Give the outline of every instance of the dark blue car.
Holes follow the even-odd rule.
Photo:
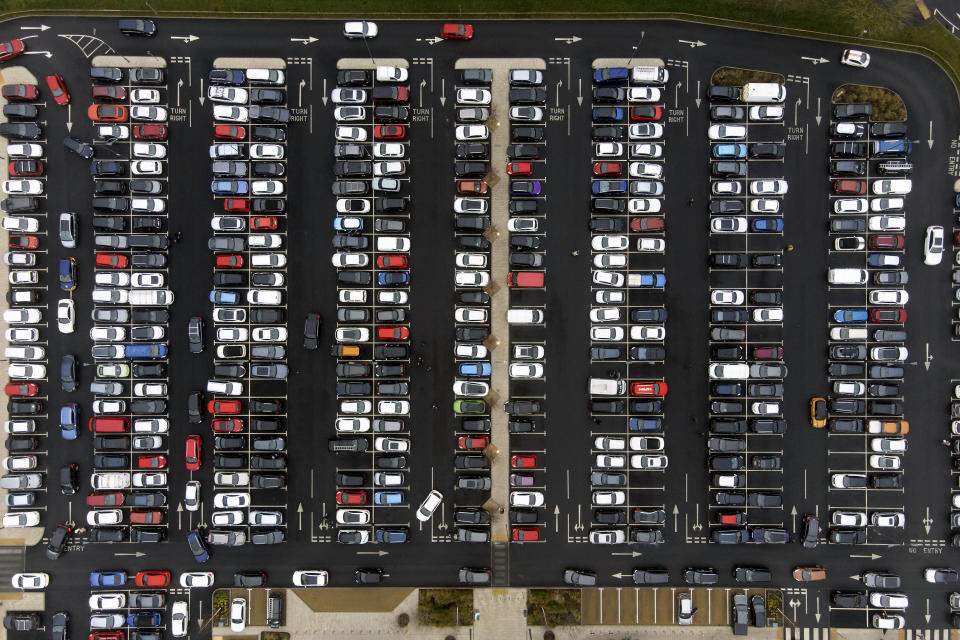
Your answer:
[[[410,278],[408,271],[382,271],[377,274],[377,281],[380,286],[404,286],[409,285]]]
[[[68,440],[75,440],[78,435],[78,405],[75,403],[69,403],[62,406],[60,410],[60,428],[63,439]]]
[[[603,68],[595,70],[593,79],[595,83],[602,84],[621,83],[628,82],[630,70],[624,67],[613,67],[609,68]]]
[[[101,572],[91,572],[89,579],[90,586],[95,587],[119,587],[125,585],[127,577],[125,571],[103,571]]]
[[[247,181],[239,180],[216,180],[211,182],[211,190],[214,195],[244,195],[248,193],[249,187]]]
[[[160,613],[153,612],[139,611],[128,615],[126,621],[128,627],[156,627],[161,625],[162,618]]]
[[[206,562],[209,558],[209,554],[202,538],[197,530],[192,530],[187,537],[187,544],[195,560],[199,563]]]
[[[520,196],[538,196],[541,192],[541,182],[538,180],[519,180],[510,182],[510,194]]]
[[[602,180],[592,182],[592,193],[595,195],[625,195],[627,191],[627,181],[619,181]]]
[[[662,418],[651,418],[631,417],[629,420],[629,431],[662,432]]]
[[[70,258],[59,259],[59,285],[61,290],[67,291],[71,291],[76,288],[75,265],[75,258]]]
[[[375,530],[375,538],[378,543],[390,544],[395,543],[404,543],[407,541],[408,535],[406,528],[383,528]]]
[[[621,122],[623,119],[623,109],[620,107],[596,107],[592,109],[592,120],[595,122]]]

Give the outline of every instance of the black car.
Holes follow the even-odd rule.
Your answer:
[[[23,611],[15,611],[4,614],[3,622],[4,628],[8,630],[19,631],[31,631],[40,627],[40,616],[38,613]]]
[[[511,160],[523,160],[538,159],[542,150],[541,145],[529,144],[511,144],[507,146],[507,157]]]
[[[72,531],[71,527],[65,524],[59,524],[54,531],[49,537],[46,550],[46,555],[48,559],[55,560],[61,556],[66,547],[68,538]]]
[[[266,584],[267,574],[261,571],[242,571],[234,573],[234,586],[241,588],[255,588],[264,587]]]
[[[839,142],[831,144],[830,150],[831,155],[837,157],[862,157],[866,155],[866,144],[861,142]]]
[[[618,525],[626,523],[626,517],[622,510],[614,509],[595,509],[593,521],[597,524],[608,525]]]
[[[8,213],[19,213],[36,211],[39,207],[39,199],[32,197],[18,197],[4,198],[0,204],[0,209]]]
[[[250,89],[250,103],[259,104],[277,105],[283,103],[285,99],[285,91],[278,89],[258,88]]]
[[[490,225],[490,218],[487,216],[455,215],[455,229],[465,231],[477,231],[484,232]]]
[[[764,584],[772,581],[772,574],[768,569],[760,567],[736,567],[734,570],[734,577],[735,581],[741,584]]]
[[[907,132],[907,127],[905,122],[877,122],[870,125],[870,134],[874,137],[896,137],[905,136]]]
[[[842,608],[866,608],[868,603],[868,598],[865,591],[841,591],[837,590],[832,592],[831,596],[831,600],[834,606]]]
[[[746,117],[746,108],[739,106],[720,105],[711,107],[710,112],[710,119],[713,121],[743,121]]]
[[[488,69],[464,69],[460,71],[460,79],[464,84],[475,85],[489,85],[492,81],[493,77],[492,70]]]
[[[782,262],[782,254],[778,253],[760,253],[751,255],[751,265],[755,268],[777,268],[781,266]]]
[[[785,151],[785,144],[781,143],[767,142],[759,142],[757,143],[752,143],[748,145],[748,157],[756,159],[762,158],[765,159],[779,159],[784,157]]]
[[[590,231],[598,233],[622,233],[626,231],[627,224],[625,219],[621,218],[599,217],[590,217],[589,226]]]
[[[832,160],[829,164],[829,170],[831,175],[840,176],[866,176],[867,163],[863,160]]]
[[[36,140],[41,138],[43,134],[41,127],[34,123],[4,123],[0,125],[0,136],[4,137],[11,140]]]
[[[522,88],[513,88],[509,90],[508,99],[511,105],[516,104],[545,104],[546,100],[546,90],[538,87],[526,87]]]
[[[593,100],[597,102],[626,102],[625,89],[621,87],[601,86],[597,86],[593,88]]]
[[[38,111],[37,107],[31,104],[7,104],[2,108],[3,115],[8,118],[15,119],[32,120],[36,119],[38,115]]]
[[[336,81],[339,86],[361,86],[370,84],[370,76],[368,71],[364,70],[341,70],[337,72],[337,77]]]
[[[711,175],[722,178],[729,177],[742,177],[746,175],[747,166],[746,162],[738,161],[721,161],[711,163]]]
[[[709,466],[712,471],[734,471],[744,469],[745,463],[743,456],[735,455],[714,455],[709,458]]]
[[[839,120],[854,119],[868,119],[872,114],[872,104],[865,103],[863,104],[838,104],[834,106],[833,113],[834,117]]]
[[[737,101],[741,100],[742,94],[742,88],[738,86],[709,85],[705,94],[708,100],[725,101]]]
[[[747,264],[746,254],[738,253],[712,253],[710,256],[710,266],[716,268],[745,268]]]
[[[456,143],[455,150],[455,156],[459,159],[487,159],[489,156],[489,147],[486,143],[470,142]],[[486,165],[483,165],[481,172],[485,173],[487,169]]]
[[[745,420],[729,419],[722,419],[716,418],[710,420],[710,432],[717,434],[742,434],[747,432],[747,424]]]
[[[903,488],[903,475],[900,473],[888,473],[886,474],[872,474],[870,478],[870,483],[873,489],[899,489]]]
[[[540,402],[536,400],[512,400],[504,403],[503,410],[510,415],[532,415],[542,413],[542,406]]]
[[[626,129],[622,126],[594,126],[592,132],[592,139],[595,141],[622,141],[626,140]]]
[[[866,531],[862,529],[831,529],[829,533],[829,541],[834,544],[862,544],[866,542]]]
[[[709,213],[714,214],[732,215],[742,213],[746,210],[743,200],[723,199],[712,199],[708,205]]]
[[[593,361],[616,360],[623,360],[623,352],[620,348],[610,347],[592,347],[590,350],[590,359]]]

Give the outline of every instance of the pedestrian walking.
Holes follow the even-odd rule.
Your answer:
[[[695,199],[692,195],[688,200],[687,202],[687,206],[690,207],[694,205]]]
[[[573,257],[579,256],[580,252],[578,249],[576,250],[571,251],[571,256],[575,256]]]
[[[948,447],[952,445],[951,444],[950,440],[945,439],[941,441],[943,445]]]

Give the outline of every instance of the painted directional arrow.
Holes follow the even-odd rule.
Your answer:
[[[819,96],[817,99],[817,114],[815,117],[816,122],[818,126],[820,125],[822,120],[821,111],[821,99]]]
[[[357,551],[357,554],[374,555],[381,556],[381,557],[389,554],[389,552],[381,550],[376,551]]]
[[[192,35],[186,36],[170,36],[170,39],[180,40],[185,43],[189,43],[195,41],[199,39],[199,37]]]
[[[925,343],[926,352],[924,365],[926,370],[929,371],[931,361],[933,360],[933,356],[930,352],[929,343]]]
[[[642,552],[635,551],[631,551],[629,552],[614,552],[611,554],[615,556],[618,555],[625,555],[633,557],[637,557],[642,555]]]
[[[34,30],[45,31],[51,28],[47,25],[42,24],[39,26],[21,26],[20,29],[23,30]]]
[[[554,40],[557,41],[561,41],[567,44],[572,44],[578,42],[583,39],[575,35],[570,37],[555,37]]]
[[[706,46],[707,43],[703,42],[699,40],[695,41],[684,40],[682,39],[678,39],[678,43],[686,44],[693,48],[697,47]]]
[[[814,64],[818,64],[827,63],[830,61],[822,57],[816,58],[804,56],[800,56],[802,60],[806,60],[811,62]]]
[[[443,40],[439,37],[433,37],[431,38],[417,38],[416,41],[419,42],[426,42],[433,45]]]
[[[72,105],[68,103],[68,114],[66,126],[69,133],[72,129],[73,124],[72,121]]]
[[[554,514],[555,516],[555,532],[559,532],[559,517],[560,511],[558,506],[555,506]]]
[[[863,555],[853,554],[848,555],[851,558],[866,558],[874,560],[881,558],[882,556],[874,553],[874,554]]]
[[[146,553],[137,551],[139,552],[115,552],[114,555],[117,556],[127,556],[142,557],[146,555]]]
[[[618,579],[621,579],[628,576],[633,574],[624,574],[620,572],[616,572],[618,573],[611,574],[613,578],[614,577]]]
[[[930,121],[929,122],[929,137],[927,141],[928,142],[928,146],[931,150],[934,142],[933,135],[933,124],[932,120]]]
[[[50,58],[54,55],[49,51],[27,51],[23,54],[30,55],[43,55],[48,58]]]
[[[930,508],[928,505],[926,508],[925,516],[922,521],[924,525],[926,534],[930,534],[931,526],[934,521],[930,514]]]
[[[304,38],[290,38],[290,42],[299,42],[304,45],[311,44],[319,40],[316,37],[311,36]]]

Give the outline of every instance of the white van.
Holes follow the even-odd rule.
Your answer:
[[[543,311],[539,309],[521,308],[512,308],[508,309],[506,317],[508,324],[542,324],[544,320],[544,316]]]
[[[664,67],[654,66],[635,66],[632,70],[632,78],[633,82],[643,84],[665,84],[669,78],[669,73]]]
[[[844,341],[866,341],[868,338],[868,332],[866,328],[833,327],[830,331],[830,336],[831,340]]]
[[[173,292],[167,289],[141,289],[130,291],[128,297],[130,306],[167,306],[173,303],[174,297]]]
[[[909,179],[885,179],[872,181],[872,190],[875,195],[905,195],[910,193],[912,189],[912,181]]]
[[[778,83],[747,83],[743,86],[742,95],[742,101],[749,103],[763,102],[768,103],[783,103],[786,97],[786,87]]]
[[[601,396],[613,396],[624,395],[626,391],[626,381],[621,379],[601,378],[589,378],[589,391],[590,395]]]
[[[100,472],[91,474],[91,487],[95,490],[128,489],[131,484],[131,474],[124,472]]]
[[[749,365],[745,363],[712,363],[708,366],[710,379],[747,379],[750,375]]]
[[[865,269],[851,268],[832,268],[828,270],[828,283],[836,285],[864,285],[867,281],[867,272]]]
[[[283,71],[278,69],[254,68],[246,69],[246,78],[252,84],[265,84],[280,85],[284,83],[285,76]]]

